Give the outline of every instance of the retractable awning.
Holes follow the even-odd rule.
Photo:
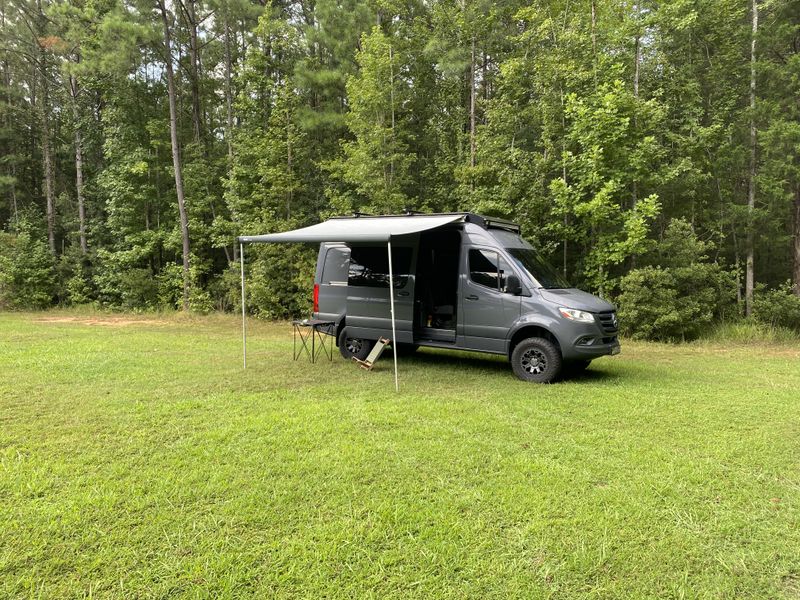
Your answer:
[[[414,214],[394,216],[359,216],[343,218],[333,218],[318,224],[290,231],[271,234],[239,237],[241,268],[243,354],[244,367],[246,368],[246,328],[244,260],[244,244],[263,243],[321,243],[325,242],[358,243],[385,243],[387,247],[389,275],[389,292],[392,330],[392,344],[394,360],[395,389],[399,391],[396,340],[391,239],[438,228],[448,224],[465,220],[467,213],[453,213],[451,214],[423,215]]]
[[[286,232],[251,236],[241,236],[237,239],[243,244],[258,243],[288,243],[292,242],[307,243],[337,242],[350,243],[388,242],[392,238],[421,232],[464,220],[465,214],[447,214],[441,215],[364,216],[341,218],[333,218],[315,225]]]

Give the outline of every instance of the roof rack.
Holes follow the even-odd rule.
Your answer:
[[[486,228],[496,228],[508,230],[518,233],[521,233],[521,226],[518,224],[508,220],[495,218],[484,218]]]
[[[387,215],[377,215],[360,212],[355,212],[350,216],[339,216],[331,217],[331,219],[364,218],[376,219],[385,218],[404,218],[453,215],[463,216],[465,222],[476,224],[486,229],[495,228],[514,232],[520,235],[521,231],[521,225],[508,220],[492,217],[485,217],[474,213],[466,212],[427,213],[413,210],[406,208],[404,213]]]

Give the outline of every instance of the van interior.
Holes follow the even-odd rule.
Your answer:
[[[414,335],[415,339],[454,343],[456,338],[456,319],[459,272],[460,232],[453,228],[423,233],[420,237],[416,274],[414,312]]]

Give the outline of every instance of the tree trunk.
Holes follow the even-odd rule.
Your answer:
[[[475,60],[476,44],[475,35],[473,34],[471,41],[470,79],[470,132],[469,136],[470,144],[470,167],[475,167],[475,111],[476,101],[475,97],[476,93],[475,86]]]
[[[188,218],[186,209],[182,177],[182,165],[178,140],[177,123],[177,107],[175,82],[171,51],[171,36],[168,16],[164,0],[158,0],[158,6],[160,10],[163,25],[164,45],[166,55],[165,60],[168,88],[168,94],[170,114],[170,131],[175,184],[179,210],[182,244],[183,272],[183,309],[188,311],[189,307],[190,268],[189,261],[190,252]]]
[[[51,253],[56,256],[55,233],[55,189],[50,132],[49,112],[49,85],[47,81],[46,67],[44,61],[44,53],[40,52],[40,58],[42,62],[42,96],[40,104],[42,157],[45,185],[47,232],[48,236],[48,243]]]
[[[196,13],[195,0],[186,0],[185,5],[185,11],[189,36],[190,78],[190,84],[192,100],[192,110],[193,138],[195,142],[200,143],[202,132],[202,111],[199,86],[200,69],[199,60],[198,25]]]
[[[80,113],[78,105],[78,84],[76,76],[70,76],[70,88],[73,104],[73,113],[75,124],[74,138],[75,150],[76,186],[76,193],[78,204],[79,228],[80,245],[82,253],[86,255],[88,251],[88,246],[86,232],[86,225],[85,202],[83,190],[83,160],[82,137],[80,118]]]
[[[292,142],[291,119],[291,111],[289,105],[290,100],[287,100],[286,117],[286,133],[287,155],[287,172],[291,182],[292,176],[292,171],[293,167],[292,160]],[[291,185],[287,189],[286,206],[287,220],[291,219],[291,208],[293,197],[293,186]]]
[[[394,86],[393,50],[390,39],[389,52],[390,82],[390,98],[391,120],[391,136],[392,142],[390,166],[389,190],[393,184],[394,172],[395,138],[395,109]]]
[[[638,28],[639,26],[639,17],[640,13],[638,3],[636,10],[637,14],[637,32],[635,36],[635,60],[633,86],[634,97],[636,101],[636,110],[638,110],[639,89],[640,75],[641,49],[641,40]],[[635,212],[638,202],[638,186],[635,176],[632,185],[632,208]],[[635,129],[638,125],[637,113],[634,112],[633,122]]]
[[[11,182],[9,186],[9,202],[15,224],[18,223],[18,207],[16,195],[16,172],[15,159],[11,156],[11,147],[5,148],[9,155],[9,170],[11,178]],[[4,116],[4,125],[8,131],[10,127],[11,93],[10,67],[6,53],[3,63],[3,82],[6,90],[5,97],[6,108]],[[5,1],[0,6],[0,32],[5,28]]]
[[[638,2],[636,5],[636,23],[635,46],[633,90],[635,101],[635,111],[633,117],[633,121],[634,129],[638,130],[638,117],[637,117],[639,93],[641,55],[641,38],[639,30],[640,8]],[[631,207],[634,212],[637,210],[638,200],[638,187],[637,174],[634,172],[631,191]],[[636,254],[631,254],[630,258],[629,267],[632,270],[636,268],[637,258]]]
[[[794,213],[793,226],[793,288],[794,294],[800,297],[800,184],[795,188],[795,194],[793,204]]]
[[[230,35],[231,37],[231,29],[228,18],[228,7],[226,4],[223,16],[224,22],[224,53],[225,69],[224,73],[225,79],[225,83],[224,87],[225,91],[226,110],[227,124],[226,137],[229,161],[233,159],[233,146],[232,142],[233,126],[232,91],[232,57]]]
[[[754,226],[753,219],[755,210],[757,134],[755,116],[756,92],[756,38],[758,30],[758,5],[757,0],[752,0],[752,27],[750,64],[751,68],[750,79],[750,166],[748,190],[746,252],[745,305],[745,315],[749,317],[752,313],[754,282]]]
[[[562,84],[560,91],[561,115],[561,124],[562,128],[561,132],[562,152],[561,162],[562,164],[562,177],[565,188],[568,184],[566,156],[566,132],[565,107],[563,86]],[[567,277],[568,263],[568,246],[567,231],[569,224],[569,214],[568,207],[565,206],[563,219],[564,231],[563,246],[562,251],[563,257],[562,272],[565,279]]]
[[[597,57],[596,20],[596,4],[595,0],[591,0],[591,29],[592,51],[592,66],[595,89],[597,86]]]

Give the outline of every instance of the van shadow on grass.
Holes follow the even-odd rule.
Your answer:
[[[460,370],[467,370],[501,376],[516,378],[508,361],[503,357],[496,355],[486,355],[425,349],[408,356],[398,356],[398,361],[407,365],[423,367],[432,367],[450,370],[455,374]],[[587,370],[577,374],[570,374],[560,378],[556,383],[569,383],[586,384],[607,383],[619,379],[619,373],[606,371],[599,366],[592,365]],[[387,349],[380,360],[392,361],[391,349]]]

